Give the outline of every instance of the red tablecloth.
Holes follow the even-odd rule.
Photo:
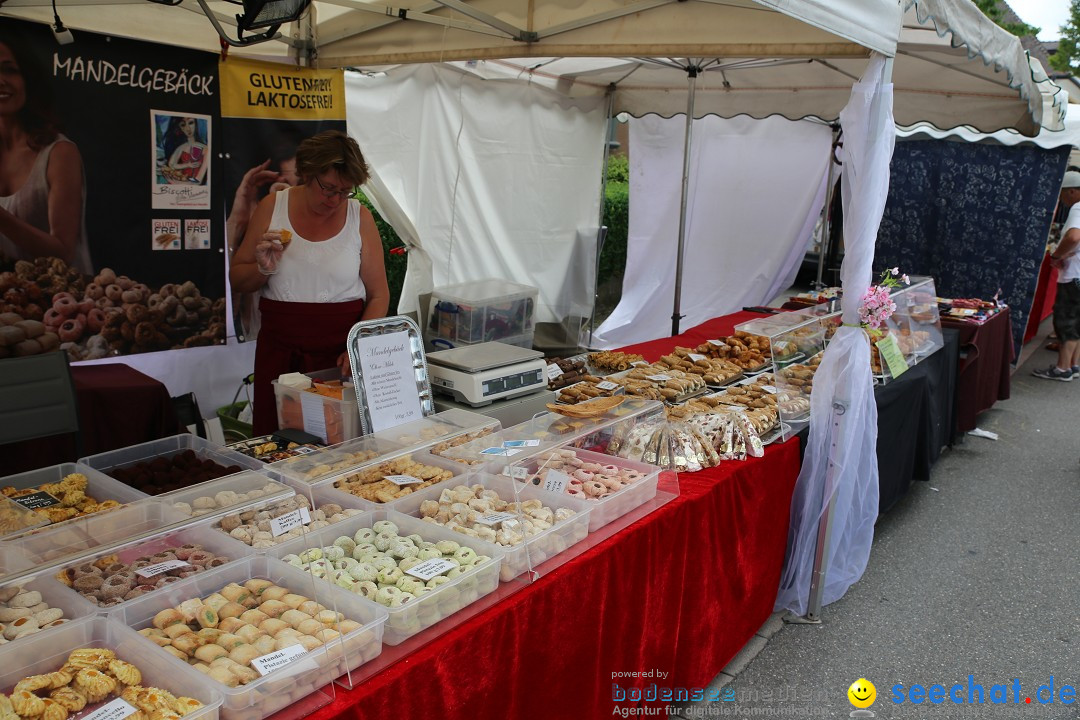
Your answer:
[[[1010,312],[1006,308],[982,325],[946,318],[942,318],[942,327],[956,328],[960,333],[959,341],[961,357],[957,371],[956,394],[956,427],[959,432],[966,432],[977,428],[977,415],[992,407],[999,400],[1009,399],[1011,391],[1011,364],[1015,356],[1012,335]]]
[[[510,718],[588,718],[612,716],[612,673],[657,670],[670,674],[666,680],[617,680],[623,688],[650,684],[702,688],[734,657],[772,612],[786,545],[790,499],[799,469],[798,440],[770,446],[765,457],[680,476],[681,496],[511,596],[465,622],[351,690],[338,689],[335,701],[312,715],[315,720],[369,717]]]
[[[73,366],[71,372],[77,396],[84,455],[90,455],[174,435],[179,431],[176,416],[168,390],[162,383],[122,363]],[[0,447],[0,457],[4,458],[0,476],[79,459],[74,435],[46,438]]]
[[[733,334],[736,325],[767,316],[761,313],[748,311],[742,311],[711,319],[691,328],[676,336],[658,339],[621,348],[625,352],[642,354],[650,363],[658,360],[661,355],[668,353],[676,346],[695,347],[710,340]]]
[[[1025,344],[1031,341],[1038,332],[1041,322],[1052,314],[1053,306],[1056,299],[1057,281],[1058,274],[1056,269],[1052,268],[1049,261],[1049,256],[1045,255],[1043,259],[1036,289],[1023,340]]]

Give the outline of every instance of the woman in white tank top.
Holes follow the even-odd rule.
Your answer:
[[[260,309],[262,316],[255,357],[254,433],[272,433],[277,427],[277,409],[271,381],[286,372],[311,372],[336,365],[349,374],[345,341],[349,330],[358,320],[385,317],[389,300],[382,245],[372,214],[350,197],[353,188],[366,182],[369,173],[356,142],[340,131],[325,131],[301,143],[297,151],[297,169],[302,184],[268,196],[258,205],[229,271],[233,290],[239,293],[261,291]]]

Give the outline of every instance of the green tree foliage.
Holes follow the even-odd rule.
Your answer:
[[[614,308],[620,299],[626,263],[629,203],[629,168],[627,155],[623,154],[609,157],[603,222],[609,229],[599,258],[596,316],[597,326]]]
[[[1070,0],[1069,17],[1066,23],[1060,28],[1061,34],[1057,50],[1050,58],[1050,64],[1056,71],[1074,73],[1080,69],[1080,0]]]
[[[1038,35],[1042,29],[1022,22],[1018,23],[1008,22],[1004,21],[1004,10],[1000,5],[998,0],[974,0],[979,9],[998,25],[1010,33],[1020,37]]]

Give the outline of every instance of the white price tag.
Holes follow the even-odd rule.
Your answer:
[[[295,528],[310,523],[311,519],[307,508],[300,508],[270,520],[271,534],[275,537],[283,535]]]
[[[88,715],[84,716],[84,720],[121,720],[137,712],[137,709],[122,699],[118,698],[102,706]]]
[[[776,394],[777,390],[774,386],[768,385],[760,385],[761,389],[767,393],[772,394]]]
[[[563,370],[556,364],[553,363],[546,366],[546,376],[548,380],[554,380],[560,377],[564,374]]]
[[[616,389],[620,386],[616,383],[611,381],[603,381],[596,384],[597,389],[605,391],[611,391]]]
[[[518,480],[527,480],[529,473],[528,469],[523,466],[516,466],[514,467],[507,467],[502,470],[502,475]]]
[[[630,364],[632,368],[633,367],[646,367],[650,364],[644,361],[635,361]]]
[[[401,486],[412,484],[423,483],[425,480],[409,475],[389,475],[384,477],[384,479],[396,485]]]
[[[708,340],[708,343],[716,347],[721,348],[727,348],[728,346],[724,341],[718,340]]]
[[[502,445],[503,448],[513,448],[536,447],[540,445],[540,439],[531,439],[529,440],[516,440],[504,441]]]
[[[302,645],[294,645],[272,653],[251,660],[251,665],[263,676],[282,668],[290,664],[298,658],[308,653]]]
[[[703,360],[707,360],[707,357],[703,355],[695,353],[689,353],[688,356],[691,362],[697,362]]]
[[[646,376],[646,379],[656,382],[666,382],[672,379],[672,377],[668,375],[664,374],[657,374],[655,375]]]
[[[190,564],[181,560],[169,560],[147,566],[136,570],[137,575],[147,578],[155,576],[176,568],[189,567]]]
[[[476,522],[486,525],[491,526],[510,520],[514,520],[517,516],[513,513],[499,512],[484,513],[476,518]]]
[[[457,567],[453,562],[440,558],[435,558],[420,563],[407,570],[406,574],[422,580],[426,582],[437,576],[441,575],[453,568]]]
[[[557,470],[548,470],[545,475],[543,485],[543,489],[555,493],[564,493],[569,484],[570,480],[569,476]]]
[[[498,447],[490,447],[479,452],[483,455],[509,457],[523,451],[521,449]]]
[[[301,391],[300,396],[303,424],[303,429],[307,432],[320,438],[324,443],[328,442],[327,438],[324,402],[326,398],[313,392]]]

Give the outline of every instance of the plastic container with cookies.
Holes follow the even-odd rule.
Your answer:
[[[445,458],[432,455],[428,453],[417,452],[400,454],[359,468],[332,481],[320,485],[316,489],[331,489],[337,493],[350,495],[363,501],[364,506],[375,508],[422,490],[449,481],[465,470],[461,465]]]

